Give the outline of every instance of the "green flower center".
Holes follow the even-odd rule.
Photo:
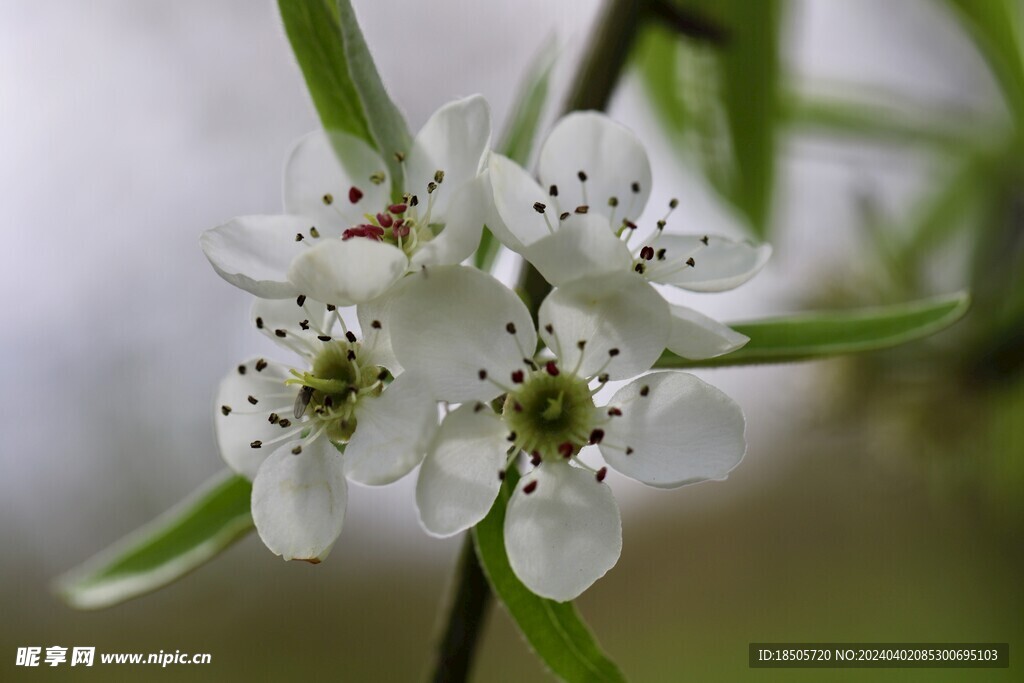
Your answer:
[[[336,340],[325,344],[314,360],[312,370],[302,373],[292,370],[293,378],[286,380],[286,384],[302,386],[295,404],[295,416],[310,415],[313,422],[313,432],[323,428],[328,438],[337,443],[348,442],[356,427],[355,409],[361,397],[369,395],[377,396],[382,392],[387,371],[378,366],[359,360],[359,344],[354,342],[348,343]]]
[[[525,378],[519,390],[508,394],[503,409],[503,416],[513,433],[515,445],[528,453],[550,460],[570,457],[589,441],[597,412],[587,381],[569,373],[551,374],[542,369],[531,373]]]

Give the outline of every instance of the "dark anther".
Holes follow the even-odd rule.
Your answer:
[[[486,370],[481,368],[478,372],[478,378],[481,380],[486,380],[488,375]]]
[[[607,475],[607,467],[603,465],[598,471],[595,476],[598,482],[603,482]]]
[[[309,319],[305,319],[299,322],[299,324],[301,329],[304,330],[308,330],[309,328]]]
[[[598,378],[599,383],[604,384],[608,382],[611,376],[607,373],[602,373],[598,376],[597,380]]]
[[[326,304],[326,309],[328,312],[332,312],[336,310],[336,306],[332,304]]]
[[[280,418],[278,414],[273,412],[268,416],[268,420],[270,424],[277,424]]]
[[[261,317],[257,317],[255,321],[255,322],[257,329],[262,329],[264,325],[263,319]]]
[[[635,272],[642,274],[645,272],[645,267],[643,263],[638,262],[634,267]]]
[[[445,175],[443,170],[436,170],[434,176],[434,181],[438,184],[442,184]]]
[[[431,181],[427,183],[428,194],[432,194],[436,189],[437,188],[437,184],[435,182]]]
[[[661,261],[665,260],[667,250],[665,248],[661,248],[656,252],[656,256],[659,261]]]
[[[398,163],[402,163],[405,159],[405,155],[401,152],[396,151],[394,155],[395,158]]]
[[[247,399],[250,404],[255,405],[258,403],[258,399],[251,395],[250,394],[247,398]]]
[[[564,213],[560,214],[559,219],[563,221],[567,219],[570,215],[570,213],[568,212],[562,212]]]
[[[625,453],[626,455],[630,455],[634,453],[634,449],[631,447],[626,446]]]
[[[558,453],[565,458],[571,458],[574,452],[575,448],[571,442],[562,442],[558,447]]]
[[[258,440],[255,440],[250,443],[250,447],[254,449],[260,449],[262,445],[262,441]]]
[[[622,412],[620,408],[614,407],[608,408],[607,414],[610,416],[621,416]]]
[[[506,330],[509,334],[516,334],[517,329],[514,323],[512,322],[508,322],[505,328]]]
[[[547,361],[545,368],[546,372],[551,376],[559,376],[560,372],[555,361]]]
[[[238,373],[241,375],[245,375],[247,370],[245,365],[239,365],[237,369]]]
[[[631,230],[636,230],[637,228],[636,223],[628,219],[623,219],[623,226]]]
[[[354,204],[360,201],[364,194],[356,187],[354,186],[349,189],[348,196],[350,202]]]
[[[262,359],[258,359],[255,365],[256,372],[262,372],[268,365],[267,361],[261,358]]]
[[[535,202],[533,205],[534,210],[542,214],[546,211],[546,205],[540,202]]]
[[[330,395],[324,396],[323,406],[328,409],[332,408],[334,403],[333,399]]]
[[[589,437],[589,444],[600,444],[603,439],[605,434],[604,430],[598,428],[592,431]]]
[[[612,196],[608,198],[608,205],[613,208],[618,206],[619,202],[618,203],[618,198],[614,196]]]
[[[317,336],[318,340],[319,340],[323,342],[327,342],[331,341],[331,337],[328,335],[319,335]]]
[[[633,193],[639,193],[641,188],[639,183],[634,181],[631,185],[631,189]]]
[[[649,395],[650,391],[650,389],[649,385],[645,385],[640,389],[639,394],[641,397],[645,397]]]
[[[532,359],[523,357],[523,362],[534,371],[538,370],[538,366]]]
[[[524,372],[521,370],[516,370],[511,373],[511,379],[513,383],[519,384],[523,383],[524,379]]]
[[[356,356],[355,351],[351,349],[350,349],[347,354],[346,358],[350,361],[351,361],[355,360]]]
[[[678,206],[679,202],[678,199],[674,198],[670,200],[669,205],[670,209],[674,209]]]
[[[281,419],[278,424],[281,428],[285,429],[291,426],[291,421],[287,419]]]
[[[287,334],[286,330],[282,329],[275,329],[275,334],[277,337],[284,338],[288,335]]]
[[[580,205],[575,208],[575,213],[578,214],[587,214],[589,209],[589,205]]]
[[[310,226],[309,231],[310,235],[314,238],[319,238],[320,236],[319,232],[315,226]]]
[[[582,351],[585,348],[586,344],[586,340],[579,340],[576,345],[578,349]]]
[[[390,372],[386,369],[382,369],[377,376],[377,380],[382,382],[386,380]]]
[[[706,235],[702,237],[700,241],[706,246],[709,244],[709,237]]]
[[[645,260],[649,261],[653,259],[655,254],[654,249],[650,246],[646,246],[641,249],[640,253],[640,257]]]
[[[376,320],[372,321],[371,326],[374,329],[381,329],[382,325],[380,321],[379,320]]]
[[[327,193],[323,195],[322,200],[325,205],[331,205],[334,200],[332,193]]]
[[[552,184],[549,188],[549,196],[556,197],[558,196],[558,190],[557,185]]]
[[[486,408],[485,404],[481,402],[477,402],[474,406],[474,408],[473,409],[474,413],[478,413]]]
[[[305,237],[301,233],[297,233],[295,237],[295,241],[298,242],[302,241]]]
[[[580,170],[577,175],[578,177],[581,182],[585,182],[587,179],[587,174],[582,170]]]
[[[532,493],[536,490],[537,486],[537,481],[533,480],[524,486],[523,493],[528,495]]]
[[[516,432],[512,431],[507,437],[507,441],[511,442],[515,442],[517,437],[517,436]]]
[[[691,267],[695,267],[695,260],[691,257],[687,259],[686,264],[687,265]]]
[[[545,331],[549,334],[553,334],[553,325],[549,323],[544,326]]]
[[[542,462],[542,458],[539,452],[534,452],[531,457],[531,465],[535,467],[539,466]]]
[[[658,231],[663,230],[666,225],[666,221],[662,219],[659,219],[656,224]]]
[[[410,205],[414,207],[419,205],[419,201],[418,197],[417,195],[413,195],[410,199]]]
[[[225,416],[229,415],[232,411],[231,407],[227,405],[222,405],[220,411],[221,409],[222,414]]]
[[[506,475],[506,471],[503,469],[498,471],[498,478],[501,482],[505,479]]]
[[[293,455],[297,455],[301,454],[302,450],[302,446],[300,445],[296,445],[291,451]]]
[[[610,357],[614,357],[619,355],[621,351],[617,348],[612,348],[608,350],[608,354]]]
[[[306,295],[301,294],[297,297],[296,302],[296,303],[299,307],[303,306],[306,300]]]
[[[345,335],[347,340],[351,343],[355,343],[357,341],[357,337],[354,333],[350,331],[346,331]]]

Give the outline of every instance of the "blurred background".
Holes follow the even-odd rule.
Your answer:
[[[649,219],[674,195],[682,201],[671,228],[769,239],[776,252],[765,273],[738,291],[684,301],[722,320],[901,301],[971,287],[976,305],[966,319],[942,335],[886,353],[821,363],[700,372],[742,404],[748,420],[749,455],[727,481],[661,493],[619,477],[610,480],[624,513],[624,552],[618,566],[579,600],[580,608],[613,659],[633,681],[1014,680],[1024,642],[1024,336],[1024,72],[1019,4],[1000,0],[666,2],[665,7],[714,27],[710,34],[684,36],[656,25],[639,25],[628,71],[612,102],[610,113],[635,130],[650,151],[656,184]],[[200,232],[238,215],[279,211],[281,166],[291,143],[318,123],[272,2],[0,1],[0,195],[4,203],[0,282],[11,295],[3,307],[0,511],[0,680],[273,680],[310,677],[352,681],[416,681],[425,677],[459,540],[431,540],[418,528],[410,479],[382,489],[353,488],[345,529],[329,560],[318,567],[280,562],[252,535],[213,562],[162,591],[103,612],[72,612],[49,592],[52,579],[168,508],[222,468],[212,436],[213,396],[220,377],[246,355],[277,352],[245,324],[249,299],[214,275],[198,247]],[[602,5],[598,2],[354,2],[382,77],[415,131],[441,103],[479,91],[489,99],[500,132],[527,64],[553,38],[561,45],[547,120],[553,120]],[[1010,670],[749,671],[748,641],[1010,641]],[[102,652],[210,652],[209,667],[26,670],[14,667],[17,646],[94,646]],[[475,670],[479,681],[545,680],[505,613],[493,609]]]

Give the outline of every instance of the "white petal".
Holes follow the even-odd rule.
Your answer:
[[[668,350],[684,358],[698,360],[716,357],[739,349],[749,341],[748,337],[733,330],[724,324],[686,307],[677,305],[670,305],[672,320],[670,337],[667,346]]]
[[[433,114],[416,136],[406,161],[406,192],[417,195],[424,201],[427,194],[427,184],[432,181],[437,170],[443,170],[444,178],[435,191],[433,212],[435,216],[446,216],[448,207],[459,187],[478,175],[490,143],[491,126],[489,106],[483,96],[476,95],[444,105]]]
[[[471,527],[485,517],[497,496],[501,482],[498,472],[504,467],[509,444],[506,440],[507,429],[488,406],[477,411],[478,404],[464,404],[446,417],[420,470],[416,493],[416,501],[423,527],[431,534],[437,536],[450,536]]]
[[[557,185],[560,202],[569,211],[580,205],[587,204],[590,211],[605,216],[613,216],[618,224],[623,218],[636,220],[642,213],[650,193],[652,183],[650,163],[642,144],[630,130],[598,112],[587,111],[573,113],[563,117],[553,129],[540,151],[538,171],[543,186]],[[578,175],[582,170],[587,176],[585,183],[580,182]],[[613,197],[617,200],[617,207],[610,206],[608,200]],[[639,190],[634,192],[634,182]]]
[[[525,247],[553,233],[558,228],[559,216],[558,201],[549,196],[533,179],[527,171],[511,160],[501,155],[492,153],[489,160],[489,175],[495,207],[501,221],[489,226],[497,237],[509,248],[521,253]],[[544,212],[537,212],[538,204],[544,204]]]
[[[533,355],[536,345],[536,334],[529,312],[518,296],[494,278],[476,269],[459,266],[438,266],[412,275],[404,280],[392,305],[391,323],[392,345],[397,358],[407,370],[414,370],[427,380],[436,398],[456,402],[491,399],[503,391],[489,381],[478,378],[483,369],[492,379],[509,385],[512,371],[524,368],[523,357]],[[511,323],[515,334],[505,331]]]
[[[398,480],[420,463],[437,429],[438,415],[437,403],[432,399],[421,380],[407,372],[399,376],[377,397],[365,397],[360,400],[355,412],[357,422],[355,431],[345,450],[345,473],[349,479],[367,485],[383,485]]]
[[[256,328],[276,343],[292,351],[303,351],[305,355],[316,352],[322,344],[315,338],[319,335],[328,334],[330,326],[327,322],[327,311],[325,305],[306,296],[301,307],[296,299],[256,299],[251,309],[250,318]]]
[[[668,303],[644,279],[631,272],[610,274],[599,278],[577,280],[554,290],[541,305],[539,315],[542,339],[558,356],[561,369],[575,368],[582,353],[583,359],[578,375],[589,376],[605,371],[613,379],[626,379],[649,369],[661,354],[668,340],[670,328]],[[581,341],[586,343],[582,351],[577,344]],[[549,324],[554,332],[548,332]]]
[[[310,219],[299,216],[281,215],[277,216],[251,216],[237,218],[203,233],[200,240],[204,253],[218,274],[232,284],[259,297],[270,298],[286,298],[296,296],[298,292],[288,279],[287,271],[294,258],[304,252],[307,247],[294,239],[297,233],[305,233],[310,225]]]
[[[285,365],[261,359],[250,359],[224,377],[219,386],[216,399],[215,436],[222,457],[233,470],[251,480],[272,448],[253,448],[251,444],[256,441],[267,442],[279,438],[285,433],[277,422],[271,423],[268,418],[273,413],[289,418],[298,389],[286,386],[284,382],[290,375]],[[249,396],[258,402],[254,405],[249,400]],[[238,371],[244,367],[244,374]]]
[[[392,347],[390,329],[391,306],[397,287],[394,287],[379,297],[365,303],[359,304],[357,308],[357,315],[360,326],[363,348],[363,360],[375,365],[382,366],[391,371],[392,375],[396,376],[402,372],[402,367],[395,356]]]
[[[287,560],[297,559],[317,563],[325,558],[341,531],[347,500],[347,484],[342,471],[342,456],[326,438],[317,438],[313,442],[291,441],[278,448],[261,466],[253,482],[252,499],[252,516],[261,539],[271,551]],[[293,448],[302,445],[302,452],[294,455]]]
[[[444,227],[436,237],[420,246],[411,259],[412,269],[417,269],[422,265],[451,265],[458,264],[473,254],[480,242],[483,227],[488,220],[489,213],[487,203],[493,201],[490,196],[487,184],[480,176],[464,184],[456,191],[446,214]]]
[[[740,462],[745,452],[744,417],[738,405],[722,392],[692,375],[680,372],[658,372],[638,379],[619,390],[608,405],[620,407],[623,414],[610,420],[605,429],[606,435],[599,448],[608,464],[623,474],[655,487],[672,488],[709,479],[722,480]],[[643,387],[649,388],[646,396],[641,395]],[[628,456],[622,448],[633,449]]]
[[[645,275],[653,281],[678,286],[688,290],[700,292],[719,292],[735,288],[749,280],[761,270],[770,258],[772,250],[769,244],[754,245],[748,242],[736,241],[716,236],[706,237],[708,244],[703,243],[705,237],[693,235],[667,235],[663,234],[652,245],[657,252],[664,248],[664,260],[652,261]],[[684,261],[693,257],[694,265],[689,267]]]
[[[509,503],[504,526],[505,541],[509,562],[517,577],[535,594],[558,601],[573,600],[614,566],[620,556],[622,541],[619,511],[608,485],[597,481],[593,473],[564,463],[554,462],[544,464],[521,479]],[[530,494],[524,493],[524,488],[536,484]]]
[[[632,264],[632,258],[626,245],[608,229],[607,220],[587,214],[572,216],[563,222],[555,233],[533,243],[525,249],[524,256],[552,285],[559,286],[577,279],[600,276],[614,272],[628,271]]]
[[[301,138],[294,147],[285,165],[284,180],[284,202],[286,213],[308,215],[323,237],[339,237],[344,229],[366,221],[361,217],[366,213],[374,213],[389,205],[391,181],[386,175],[387,168],[380,155],[365,142],[353,136],[337,132],[329,134],[322,130],[317,130]],[[380,184],[373,183],[369,177],[376,173],[385,173],[386,181]],[[350,189],[356,187],[357,193],[350,198]],[[329,194],[330,204],[324,201]]]
[[[394,246],[367,238],[358,237],[347,240],[331,239],[307,250],[294,261],[287,274],[297,290],[320,301],[338,306],[345,306],[367,302],[381,295],[395,283],[405,272],[408,266],[408,260],[403,252]]]

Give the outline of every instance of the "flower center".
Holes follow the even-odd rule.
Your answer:
[[[541,369],[528,375],[518,390],[507,395],[503,410],[503,417],[511,430],[517,447],[531,454],[550,460],[571,457],[584,445],[589,442],[597,413],[587,381],[565,371],[554,375]]]
[[[311,371],[302,373],[293,370],[293,378],[286,380],[287,384],[302,386],[295,402],[295,418],[308,414],[315,423],[314,431],[323,427],[328,438],[337,443],[348,442],[356,427],[355,409],[361,397],[369,395],[375,396],[381,394],[388,372],[380,367],[359,361],[359,343],[336,341],[326,343],[314,359]]]

